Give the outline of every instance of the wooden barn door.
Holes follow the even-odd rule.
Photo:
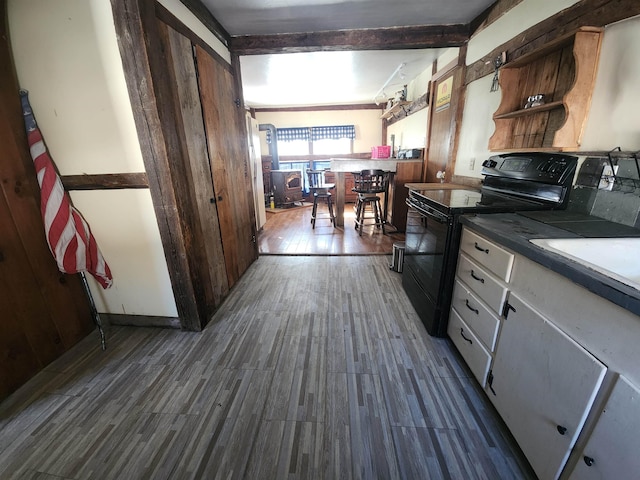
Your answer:
[[[171,78],[170,85],[173,91],[176,129],[183,150],[184,168],[186,184],[184,195],[191,197],[190,204],[194,211],[189,220],[193,223],[190,235],[191,247],[188,251],[189,256],[194,260],[190,262],[191,269],[196,271],[197,289],[206,304],[205,323],[228,292],[229,286],[226,272],[220,227],[207,147],[207,143],[194,59],[193,46],[188,38],[160,21],[159,30],[167,60],[167,71]]]
[[[235,78],[228,65],[216,59],[201,47],[196,46],[196,57],[200,90],[207,136],[207,142],[222,235],[222,239],[229,285],[232,286],[257,256],[252,185],[245,118]]]
[[[252,198],[246,130],[242,105],[236,105],[235,99],[241,98],[241,86],[235,74],[240,68],[236,57],[231,65],[159,3],[145,0],[112,0],[114,19],[126,80],[152,199],[182,328],[197,331],[202,329],[229,290],[258,255]]]

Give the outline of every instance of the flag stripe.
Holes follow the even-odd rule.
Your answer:
[[[41,191],[41,209],[47,242],[60,270],[65,273],[76,273],[85,271],[91,273],[103,288],[109,288],[112,284],[112,275],[110,269],[98,247],[95,239],[88,224],[77,210],[73,207],[48,153],[32,112],[26,92],[21,91],[23,113],[30,151],[34,164]]]

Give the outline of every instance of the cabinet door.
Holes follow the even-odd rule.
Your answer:
[[[601,383],[606,369],[604,365],[560,330],[512,294],[507,303],[512,307],[503,323],[495,355],[489,396],[541,480],[557,478],[563,467],[581,429]]]
[[[640,390],[634,386],[624,377],[620,377],[617,381],[612,392],[590,437],[570,478],[574,480],[616,479],[637,478],[640,474],[640,409]]]

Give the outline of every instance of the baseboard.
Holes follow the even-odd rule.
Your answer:
[[[108,313],[100,313],[99,316],[103,324],[123,326],[150,327],[166,328],[181,329],[180,319],[176,317],[151,316],[141,315],[112,314]]]

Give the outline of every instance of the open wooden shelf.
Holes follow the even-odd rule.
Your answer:
[[[555,109],[563,108],[563,101],[554,101],[539,106],[531,107],[526,109],[522,109],[498,115],[494,115],[493,119],[502,119],[515,118],[534,114]]]
[[[405,106],[410,104],[412,102],[404,101],[400,101],[395,104],[391,107],[383,112],[381,116],[382,119],[387,119],[391,118],[404,109]]]
[[[603,29],[594,27],[582,27],[576,31],[504,65],[500,70],[501,103],[493,116],[495,131],[489,141],[489,151],[533,150],[542,151],[557,151],[578,150],[589,110],[596,75]],[[527,97],[542,93],[547,103],[540,106],[523,109]]]

